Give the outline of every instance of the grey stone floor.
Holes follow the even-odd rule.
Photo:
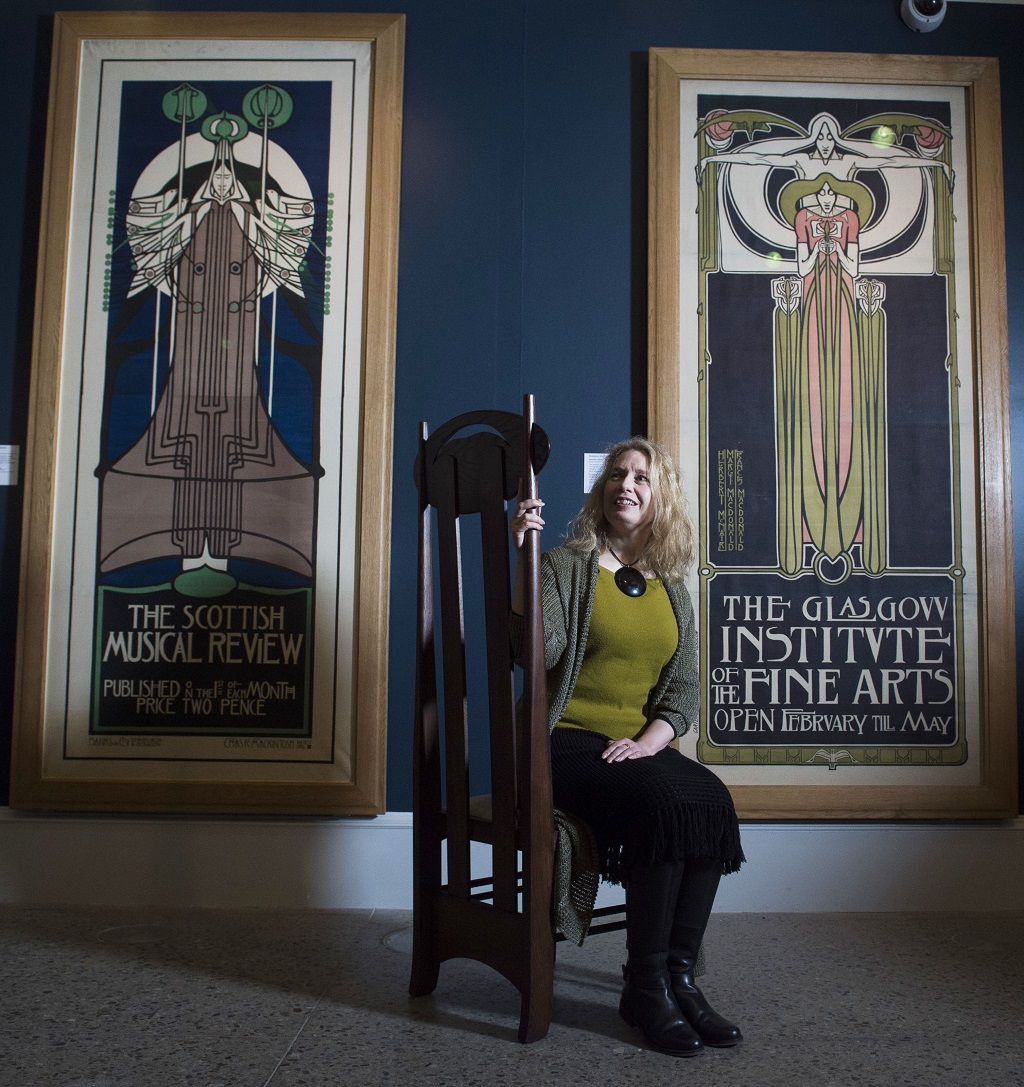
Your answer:
[[[510,1086],[712,1084],[716,1087],[974,1087],[1024,1087],[1024,914],[948,914],[715,915],[709,933],[705,990],[746,1032],[744,1045],[680,1061],[651,1051],[617,1018],[621,933],[591,938],[583,948],[559,948],[554,1018],[548,1038],[527,1047],[515,1041],[519,999],[511,986],[485,968],[462,960],[444,965],[436,994],[413,1001],[407,997],[411,917],[405,912],[278,913],[249,911],[131,912],[0,908],[0,1086],[7,1087],[335,1087],[489,1084]]]

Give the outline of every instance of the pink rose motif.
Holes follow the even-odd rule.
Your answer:
[[[927,154],[934,155],[940,150],[946,139],[945,133],[927,126],[921,126],[916,129],[915,139],[921,151]]]
[[[733,131],[733,122],[725,121],[707,125],[704,130],[705,136],[710,144],[717,148],[725,147],[731,142]],[[716,109],[708,113],[705,120],[724,115],[728,112],[723,109]]]

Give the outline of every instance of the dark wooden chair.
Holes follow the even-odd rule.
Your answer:
[[[555,940],[551,917],[554,842],[540,594],[538,533],[526,535],[526,655],[523,680],[522,743],[517,742],[514,675],[509,643],[510,568],[506,500],[515,498],[521,478],[525,496],[537,495],[536,475],[548,457],[549,440],[533,419],[533,397],[527,396],[523,416],[497,411],[469,412],[448,421],[430,437],[422,423],[416,470],[419,498],[418,652],[414,763],[414,932],[411,995],[422,996],[435,990],[441,962],[457,956],[483,961],[507,978],[522,994],[519,1040],[527,1042],[544,1036],[550,1023]],[[460,518],[479,515],[490,750],[490,793],[485,797],[470,797],[469,735]],[[431,529],[432,508],[437,520],[444,756],[437,698]],[[473,841],[491,846],[491,873],[474,879],[469,858]],[[447,883],[442,885],[442,845],[447,842]]]
[[[525,545],[525,652],[520,723],[517,730],[514,668],[509,644],[510,552],[506,502],[515,499],[520,479],[525,497],[537,497],[537,475],[548,458],[549,440],[534,419],[534,397],[525,396],[523,415],[497,411],[470,412],[451,419],[430,436],[422,423],[416,469],[419,503],[418,632],[414,764],[414,912],[411,996],[425,996],[436,989],[441,962],[462,956],[486,963],[510,981],[521,993],[520,1042],[542,1039],[550,1025],[556,934],[551,916],[555,834],[551,789],[547,699],[539,565],[539,533],[527,533]],[[479,518],[482,608],[486,667],[486,715],[469,713],[464,593],[466,589],[464,541],[477,535],[472,519]],[[489,731],[490,793],[470,796],[470,740],[485,726]],[[432,523],[436,515],[442,710],[439,714],[435,636]],[[473,841],[490,846],[490,873],[476,877],[470,864]],[[622,914],[620,907],[606,907],[595,915]],[[601,924],[600,930],[622,928],[622,920]],[[447,883],[442,882],[442,851],[447,858]]]

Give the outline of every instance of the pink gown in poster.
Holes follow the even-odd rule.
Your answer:
[[[848,198],[836,194],[827,181],[818,192],[803,199],[794,222],[797,241],[798,266],[803,282],[803,314],[801,336],[801,378],[807,383],[802,395],[803,493],[806,538],[832,561],[847,552],[857,537],[862,517],[863,478],[860,425],[863,409],[854,281],[858,273],[858,217]]]

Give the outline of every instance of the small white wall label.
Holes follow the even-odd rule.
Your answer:
[[[18,480],[20,460],[20,447],[16,445],[0,445],[0,486],[12,486],[17,484]]]
[[[584,453],[584,493],[589,493],[600,474],[604,464],[605,457],[605,453]]]

